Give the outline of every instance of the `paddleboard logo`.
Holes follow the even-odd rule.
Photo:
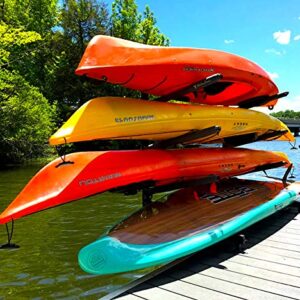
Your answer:
[[[209,201],[215,204],[234,198],[239,197],[243,197],[251,195],[251,194],[257,189],[249,187],[245,187],[241,186],[242,187],[236,187],[228,189],[216,194],[212,194],[204,193],[200,195],[199,196],[200,199],[204,199]]]
[[[140,115],[136,116],[120,117],[116,117],[115,120],[116,123],[125,123],[138,122],[147,121],[151,121],[155,119],[155,116],[153,115]]]
[[[114,179],[122,176],[122,174],[120,173],[112,173],[114,174],[110,174],[93,178],[90,178],[82,180],[79,181],[79,186],[86,186],[94,184],[101,183],[105,181]]]
[[[212,73],[216,71],[212,68],[208,68],[210,67],[206,68],[197,67],[189,66],[185,66],[183,69],[183,71],[190,72],[205,72]]]

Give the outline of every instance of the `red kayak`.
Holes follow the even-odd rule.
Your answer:
[[[215,148],[213,149],[190,149],[168,150],[139,150],[73,153],[66,156],[64,161],[60,158],[54,160],[37,173],[14,200],[0,216],[0,223],[5,223],[36,212],[95,194],[118,189],[124,190],[128,187],[139,189],[164,186],[180,182],[184,182],[206,178],[213,175],[220,179],[264,169],[290,165],[288,158],[283,153],[244,149],[240,148],[230,149]]]
[[[172,99],[185,100],[213,105],[236,105],[246,108],[257,106],[266,106],[273,107],[276,103],[278,98],[286,96],[287,93],[278,94],[278,88],[265,71],[259,66],[251,61],[236,55],[220,51],[207,49],[150,46],[112,37],[99,35],[94,37],[88,45],[76,71],[76,75],[81,75],[119,85],[146,93],[161,96],[160,101],[167,101]]]

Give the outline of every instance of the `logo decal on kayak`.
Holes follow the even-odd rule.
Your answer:
[[[234,166],[234,164],[232,163],[227,163],[225,164],[221,164],[219,165],[220,171],[224,173],[229,172],[231,172],[233,170]]]
[[[184,71],[189,72],[207,72],[212,73],[216,71],[212,68],[204,68],[189,66],[185,66],[183,69]]]
[[[93,178],[90,178],[82,180],[79,181],[79,186],[86,186],[103,182],[109,180],[117,178],[122,176],[122,174],[120,173],[115,173],[107,175],[106,175]]]
[[[223,201],[238,197],[242,197],[251,195],[256,189],[250,187],[246,187],[240,186],[242,187],[236,187],[228,189],[216,194],[212,194],[204,193],[199,195],[199,198],[207,200],[215,204],[219,203]]]
[[[155,116],[153,115],[140,115],[136,116],[124,117],[119,117],[115,118],[115,122],[118,123],[126,123],[135,122],[150,121],[155,119]]]
[[[238,131],[244,130],[248,125],[248,123],[246,122],[234,122],[232,129]]]

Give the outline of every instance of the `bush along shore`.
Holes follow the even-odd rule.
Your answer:
[[[0,163],[1,167],[13,164],[19,164],[40,157],[51,157],[56,154],[55,149],[48,146],[48,138],[77,108],[89,99],[99,96],[129,96],[140,97],[139,93],[105,83],[100,83],[78,77],[74,73],[88,42],[97,34],[110,35],[147,44],[168,46],[170,41],[157,27],[155,17],[149,6],[144,7],[141,13],[134,0],[115,0],[110,8],[105,1],[89,0],[26,0],[22,1],[14,0],[6,0],[0,7],[0,118],[1,122],[0,133]],[[96,142],[70,146],[62,151],[111,148],[116,149],[124,147],[140,147],[139,142],[132,145],[114,143]]]

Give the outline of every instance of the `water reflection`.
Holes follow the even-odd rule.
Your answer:
[[[122,276],[111,276],[99,277],[86,274],[80,269],[77,263],[77,253],[82,246],[94,240],[122,217],[138,208],[140,201],[139,196],[125,197],[119,194],[112,194],[108,193],[50,209],[15,221],[15,230],[13,241],[22,247],[17,250],[0,251],[0,296],[17,298],[50,297],[64,297],[68,296],[77,298],[86,293],[99,296],[104,295],[117,286],[122,285],[130,281],[134,277]],[[37,171],[41,166],[34,165],[18,169],[0,171],[0,207],[1,211],[11,202],[22,188]],[[0,233],[0,242],[6,242],[5,226],[1,226]]]

